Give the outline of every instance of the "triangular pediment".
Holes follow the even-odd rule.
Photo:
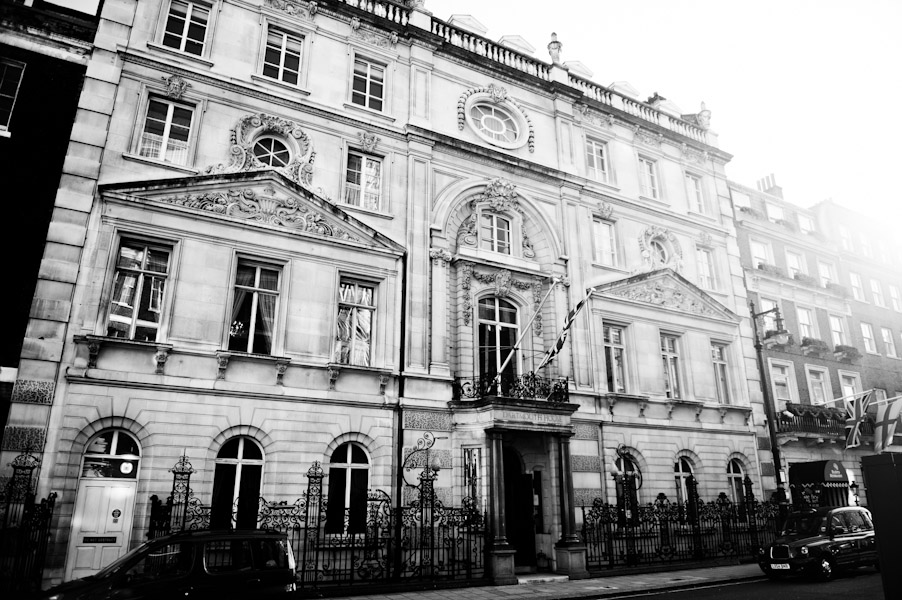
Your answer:
[[[674,271],[668,268],[658,270],[595,286],[595,294],[665,309],[724,321],[739,322],[739,317],[721,303]]]
[[[309,189],[289,179],[280,173],[272,170],[226,174],[202,175],[183,178],[109,184],[99,187],[103,198],[140,202],[160,208],[197,213],[208,217],[281,230],[288,233],[362,245],[398,253],[403,252],[403,247]]]

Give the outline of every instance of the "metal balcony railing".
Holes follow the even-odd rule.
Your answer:
[[[471,378],[456,378],[453,385],[454,391],[454,400],[473,400],[491,396],[530,400],[548,401],[554,403],[565,403],[569,401],[568,382],[566,378],[542,378],[530,372],[520,376],[503,375],[498,381],[494,375]]]

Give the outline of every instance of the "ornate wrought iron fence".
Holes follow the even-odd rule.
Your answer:
[[[357,528],[351,525],[350,510],[345,510],[343,528],[327,522],[327,501],[323,494],[324,471],[316,461],[307,473],[308,484],[303,496],[291,504],[258,499],[257,528],[286,532],[297,558],[298,585],[303,588],[381,583],[415,583],[457,580],[478,580],[485,576],[486,517],[473,499],[466,498],[461,507],[446,507],[437,499],[433,484],[436,474],[425,468],[412,500],[400,509],[392,504],[390,496],[381,490],[370,490],[367,495],[364,527]],[[210,528],[210,509],[199,502],[190,490],[190,479],[179,478],[171,496],[164,502],[154,495],[151,499],[150,537],[183,530]],[[180,491],[181,501],[174,500],[176,486]],[[232,508],[234,516],[240,498]]]
[[[590,508],[582,507],[583,523],[583,539],[587,546],[587,564],[590,570],[719,559],[739,560],[755,558],[759,547],[769,544],[776,536],[780,509],[775,502],[760,502],[753,496],[750,478],[745,479],[745,496],[741,504],[735,504],[722,492],[715,501],[704,503],[698,497],[696,480],[691,476],[687,481],[688,498],[684,503],[672,502],[661,492],[653,503],[632,507],[629,482],[618,482],[618,504],[609,504],[597,497]]]
[[[500,379],[493,376],[476,377],[467,379],[463,378],[456,378],[453,384],[453,392],[454,400],[463,400],[478,399],[487,396],[500,396],[523,399],[548,401],[554,403],[564,403],[569,401],[567,378],[552,379],[537,376],[533,371],[520,376],[513,376],[503,373]]]
[[[12,460],[13,475],[0,492],[0,595],[7,596],[12,593],[32,592],[40,588],[49,535],[49,528],[55,504],[56,494],[52,493],[45,499],[36,502],[32,474],[40,462],[27,450]]]

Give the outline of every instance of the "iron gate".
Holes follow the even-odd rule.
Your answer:
[[[367,495],[364,526],[351,526],[350,510],[345,508],[343,528],[339,531],[334,524],[326,526],[327,501],[323,493],[323,480],[326,476],[319,462],[315,462],[307,472],[308,483],[304,495],[291,504],[258,499],[257,528],[287,533],[297,559],[298,585],[303,588],[381,583],[420,583],[446,581],[475,581],[485,577],[486,517],[474,499],[465,498],[460,507],[446,507],[436,496],[434,481],[438,474],[424,467],[412,498],[406,506],[394,507],[390,496],[381,490],[370,490]],[[183,456],[174,469],[172,493],[164,503],[156,496],[151,496],[151,515],[148,536],[153,537],[176,531],[210,528],[210,506],[203,505],[194,495],[190,487],[191,466]],[[233,523],[240,499],[232,506]]]
[[[779,525],[779,505],[775,502],[760,502],[754,497],[751,479],[744,479],[745,496],[741,504],[735,504],[722,492],[715,501],[704,503],[698,497],[698,483],[691,475],[687,480],[688,499],[684,503],[670,501],[664,493],[659,493],[654,502],[643,505],[636,504],[635,476],[617,474],[617,504],[606,503],[597,497],[590,508],[582,507],[583,522],[582,535],[587,548],[587,566],[591,570],[720,559],[739,560],[756,558],[759,547],[768,545],[776,536]]]
[[[27,450],[12,460],[13,475],[0,492],[0,595],[7,596],[12,593],[34,592],[40,588],[49,535],[49,528],[57,494],[53,493],[36,503],[32,474],[40,462]]]

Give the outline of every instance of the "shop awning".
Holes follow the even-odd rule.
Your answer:
[[[790,484],[810,484],[814,483],[829,484],[837,484],[848,485],[849,481],[847,472],[841,462],[834,460],[827,460],[823,461],[816,461],[804,463],[794,463],[789,466],[789,480]]]

